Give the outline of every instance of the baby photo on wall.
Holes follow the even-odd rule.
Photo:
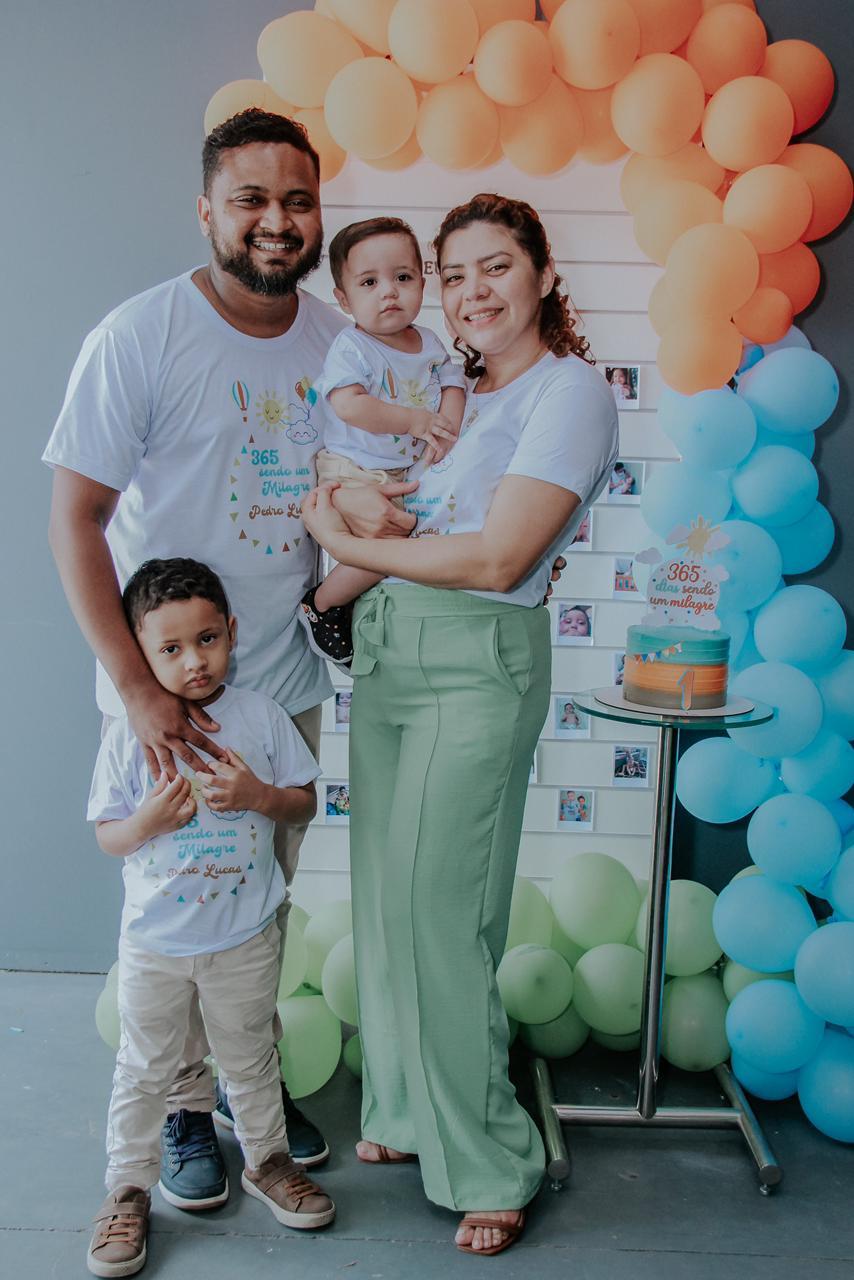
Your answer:
[[[617,459],[608,482],[607,502],[611,504],[630,505],[638,505],[643,488],[645,465],[642,461]]]
[[[352,697],[352,690],[336,690],[334,702],[334,725],[336,733],[349,733],[350,711]]]
[[[605,377],[611,388],[618,409],[622,411],[639,409],[640,396],[640,368],[635,366],[611,367],[605,366]]]
[[[625,651],[617,651],[612,654],[612,682],[614,686],[622,686],[624,678],[624,671],[626,656]]]
[[[572,832],[592,830],[595,796],[589,788],[561,788],[558,792],[557,799],[556,826],[558,830]]]
[[[639,595],[633,576],[632,569],[632,559],[628,557],[615,557],[614,563],[613,586],[613,597],[618,598]]]
[[[594,642],[594,605],[590,603],[581,604],[575,603],[559,602],[553,611],[554,625],[554,644],[564,646],[592,646]]]
[[[615,745],[613,749],[613,783],[614,787],[645,788],[649,786],[649,747],[638,746]]]
[[[574,552],[586,552],[591,550],[593,538],[593,511],[591,507],[586,513],[572,541],[566,550]]]
[[[325,820],[327,825],[344,825],[349,823],[350,809],[349,780],[338,780],[325,783]]]
[[[554,738],[570,740],[579,739],[589,739],[591,735],[589,714],[575,707],[569,694],[554,694],[552,700],[553,714],[552,729]]]

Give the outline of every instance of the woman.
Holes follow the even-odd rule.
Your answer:
[[[323,489],[302,504],[305,525],[336,560],[387,575],[384,582],[356,601],[351,786],[354,799],[351,829],[353,909],[364,1067],[361,1160],[382,1162],[418,1158],[427,1197],[466,1214],[455,1237],[460,1249],[497,1254],[519,1237],[526,1205],[540,1185],[545,1157],[537,1128],[517,1101],[507,1073],[508,1027],[494,977],[505,943],[530,761],[548,709],[550,684],[550,621],[542,605],[556,553],[570,542],[589,504],[604,487],[616,459],[617,413],[608,385],[593,369],[561,293],[544,228],[529,205],[485,194],[448,213],[436,239],[443,307],[471,382],[459,440],[443,463],[426,471],[408,504],[419,520],[410,539],[363,540],[350,536]]]

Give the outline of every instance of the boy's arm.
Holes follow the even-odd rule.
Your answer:
[[[277,787],[272,785],[260,784],[265,791],[260,803],[254,805],[254,810],[263,814],[274,821],[300,826],[309,823],[317,812],[317,800],[315,783],[311,782],[302,786]]]
[[[212,777],[198,777],[205,801],[213,813],[244,809],[259,813],[275,821],[295,825],[303,825],[311,821],[316,812],[316,791],[313,781],[301,786],[286,786],[280,787],[262,782],[241,757],[230,749],[226,749],[227,761],[211,761]]]
[[[156,836],[177,830],[186,825],[196,812],[189,781],[180,774],[170,782],[163,772],[150,795],[134,813],[123,819],[97,821],[95,828],[97,841],[102,851],[112,856],[127,857]]]

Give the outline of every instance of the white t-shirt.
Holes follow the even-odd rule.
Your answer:
[[[297,316],[289,331],[265,340],[240,333],[221,317],[193,283],[191,271],[122,304],[89,334],[74,367],[61,413],[43,456],[47,463],[64,467],[122,492],[107,534],[120,584],[148,557],[188,556],[206,563],[220,575],[239,624],[229,681],[267,693],[294,715],[328,697],[331,690],[325,665],[309,650],[296,613],[301,596],[318,578],[316,547],[301,524],[301,497],[316,484],[314,455],[324,442],[326,407],[313,387],[331,342],[346,321],[330,306],[301,291]],[[105,673],[98,669],[98,705],[111,716],[123,713],[123,705]]]
[[[125,894],[121,931],[140,945],[161,954],[177,956],[207,953],[235,947],[269,925],[285,895],[285,881],[273,852],[274,821],[251,810],[217,815],[207,808],[192,769],[179,762],[180,771],[190,778],[198,810],[188,826],[154,839],[123,860]],[[317,764],[286,713],[273,700],[252,691],[226,686],[210,709],[222,727],[216,741],[238,753],[261,781],[278,787],[306,785],[320,774]],[[142,750],[124,715],[111,724],[98,753],[86,815],[90,821],[119,820],[132,816],[154,788]]]
[[[496,392],[479,393],[469,388],[460,439],[445,459],[420,474],[417,468],[411,479],[420,479],[419,491],[405,498],[406,509],[418,517],[414,537],[436,534],[479,532],[483,527],[496,490],[505,475],[518,475],[549,482],[576,493],[582,500],[569,521],[521,583],[508,593],[475,591],[471,594],[530,607],[540,604],[545,596],[554,559],[572,540],[588,508],[604,487],[617,457],[618,421],[616,406],[607,383],[594,368],[575,356],[557,358],[549,352],[527,371]]]
[[[461,367],[455,365],[434,333],[418,326],[413,326],[421,337],[422,347],[419,353],[403,352],[352,326],[338,334],[330,349],[316,388],[325,399],[336,388],[360,384],[371,396],[402,407],[438,410],[443,390],[448,387],[465,388],[465,380]],[[325,449],[348,458],[365,469],[391,469],[411,466],[423,452],[424,442],[409,435],[377,434],[350,426],[339,418],[329,405]]]

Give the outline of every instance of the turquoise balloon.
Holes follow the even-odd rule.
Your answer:
[[[689,526],[700,514],[715,525],[723,520],[731,506],[730,484],[720,473],[683,463],[666,465],[651,473],[646,480],[640,502],[641,513],[648,526],[664,539],[679,525]]]
[[[606,943],[591,949],[582,956],[575,969],[574,1005],[580,1017],[594,1029],[612,1035],[626,1035],[640,1029],[644,958],[636,948],[620,943]]]
[[[569,1057],[582,1047],[591,1032],[572,1004],[552,1022],[532,1025],[520,1024],[519,1034],[524,1044],[539,1056],[556,1059]]]
[[[549,903],[544,893],[530,880],[517,876],[514,882],[507,938],[505,946],[506,952],[523,943],[532,943],[546,947],[550,946],[554,920]]]
[[[535,1024],[550,1022],[566,1009],[573,997],[573,972],[566,960],[551,949],[531,944],[523,944],[506,953],[497,969],[496,978],[501,999],[508,1016],[520,1022]]]
[[[840,798],[825,802],[828,808],[839,824],[843,837],[854,829],[854,807]]]
[[[854,920],[854,845],[849,845],[842,852],[831,873],[827,887],[827,899],[840,916],[847,920]]]
[[[284,1034],[278,1044],[282,1075],[293,1098],[298,1099],[319,1090],[333,1076],[341,1055],[341,1024],[321,996],[291,997],[277,1003]]]
[[[795,347],[811,350],[811,343],[805,334],[799,329],[793,325],[781,339],[774,343],[766,344],[762,347],[763,355],[770,354],[775,351]]]
[[[763,1071],[777,1073],[797,1070],[812,1057],[820,1045],[826,1023],[807,1006],[793,983],[773,979],[749,985],[736,995],[729,1006],[726,1018],[726,1032],[733,1051],[755,1067]]]
[[[363,1073],[363,1054],[360,1034],[356,1033],[346,1041],[343,1048],[342,1057],[345,1065],[355,1078],[362,1079]]]
[[[772,878],[794,885],[809,884],[821,880],[836,864],[842,848],[842,839],[838,824],[827,808],[810,796],[787,793],[769,799],[755,811],[750,820],[747,831],[748,850],[755,863]]]
[[[781,576],[782,558],[778,546],[768,531],[753,523],[742,520],[727,520],[721,526],[721,532],[730,539],[729,543],[707,557],[709,563],[721,565],[727,570],[729,578],[721,583],[720,608],[726,612],[751,610],[763,603],[775,590]]]
[[[804,517],[792,524],[769,530],[781,551],[783,575],[794,575],[808,572],[823,562],[829,553],[835,540],[835,525],[829,511],[819,502],[815,502]]]
[[[721,629],[730,636],[730,654],[729,658],[731,666],[738,658],[750,633],[751,627],[750,619],[746,612],[723,612],[718,609],[718,615],[721,625]]]
[[[721,954],[721,948],[715,936],[712,923],[713,911],[716,895],[706,886],[691,880],[671,880],[667,918],[667,935],[665,957],[665,972],[672,976],[690,976],[704,972],[717,962]],[[640,949],[644,949],[648,915],[648,898],[645,898],[639,911],[635,932],[635,940]]]
[[[854,785],[854,747],[838,734],[822,729],[804,751],[781,760],[780,775],[784,785],[791,791],[801,794],[808,794],[824,802],[843,797]]]
[[[763,660],[754,643],[752,624],[735,662],[731,662],[731,675],[733,676],[743,671],[761,664]]]
[[[825,358],[812,350],[791,347],[769,353],[740,379],[738,392],[751,407],[759,425],[784,434],[796,434],[817,429],[832,415],[839,397],[839,383],[833,368]]]
[[[731,1064],[733,1073],[743,1088],[756,1097],[769,1101],[779,1101],[793,1096],[797,1091],[799,1072],[795,1071],[776,1073],[763,1071],[749,1063],[739,1054],[733,1051]]]
[[[816,737],[821,727],[823,712],[821,698],[814,683],[803,671],[781,661],[763,662],[738,673],[729,686],[732,693],[767,705],[775,709],[774,719],[762,725],[727,730],[728,734],[739,748],[755,756],[775,759],[796,754],[806,748]]]
[[[777,973],[762,973],[748,968],[732,960],[727,960],[722,972],[722,983],[727,1000],[732,1001],[741,990],[755,982],[777,979],[794,982],[794,976],[793,971]]]
[[[661,1055],[674,1065],[686,1071],[707,1071],[730,1058],[730,1050],[725,1028],[728,1004],[719,979],[711,973],[675,978],[665,986],[662,1007],[661,1036]]]
[[[825,1135],[842,1142],[854,1142],[854,1038],[838,1030],[828,1028],[817,1054],[800,1071],[798,1085],[798,1094],[801,1105],[810,1122]]]
[[[842,608],[828,592],[810,585],[792,585],[778,592],[758,610],[753,622],[755,642],[760,652],[769,661],[783,662],[810,669],[831,665],[840,658],[848,626]]]
[[[332,1011],[341,1021],[350,1025],[357,1026],[359,1021],[353,938],[352,933],[336,943],[331,949],[324,963],[322,973],[322,990],[324,998]]]
[[[640,895],[634,878],[625,865],[605,854],[593,852],[578,855],[570,860],[552,882],[550,890],[550,903],[557,923],[567,936],[586,949],[607,942],[624,942],[635,924],[640,904]]]
[[[854,738],[854,651],[844,649],[833,664],[816,674],[815,679],[824,707],[824,727],[838,734],[848,741]],[[852,825],[854,825],[854,811],[852,811]]]
[[[733,498],[746,518],[768,527],[786,526],[804,518],[818,497],[818,475],[813,463],[796,450],[779,446],[767,446],[755,450],[750,456],[733,474],[731,482]]]
[[[747,343],[743,347],[741,361],[734,377],[737,379],[745,372],[763,358],[764,354],[763,348],[757,344]]]
[[[665,387],[662,392],[658,408],[658,422],[664,432],[675,444],[683,461],[697,467],[719,470],[735,467],[750,453],[756,439],[756,424],[754,416],[748,405],[728,387],[685,396]]]
[[[815,432],[805,432],[797,434],[783,434],[758,426],[755,444],[756,449],[767,446],[783,446],[792,448],[797,450],[810,460],[813,456],[815,451]]]
[[[714,930],[723,951],[730,957],[746,967],[760,972],[775,973],[792,969],[800,946],[816,928],[815,918],[803,895],[795,887],[775,881],[764,875],[734,879],[718,896],[713,915]]]
[[[805,939],[798,952],[795,964],[795,982],[804,1001],[815,1014],[829,1022],[846,1027],[854,1024],[854,922],[843,921],[829,923]]]
[[[701,740],[691,745],[681,758],[677,766],[676,789],[680,802],[694,816],[711,823],[729,823],[743,818],[777,790],[777,777],[771,763],[742,751],[727,738],[715,737]]]

